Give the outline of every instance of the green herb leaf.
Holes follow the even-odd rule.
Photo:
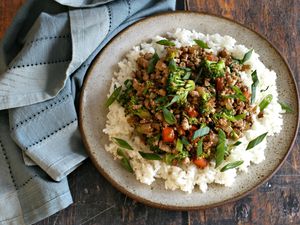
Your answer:
[[[155,99],[155,103],[157,103],[161,104],[162,102],[162,104],[166,102],[168,99],[168,97],[166,96],[161,96],[163,97],[159,97]]]
[[[241,114],[233,116],[234,115],[229,115],[225,113],[222,113],[222,117],[232,122],[234,122],[238,120],[243,119],[246,117],[246,113]]]
[[[170,153],[166,153],[168,154],[165,154],[163,160],[166,164],[170,165],[172,162],[176,157],[176,155]]]
[[[192,71],[191,68],[187,67],[182,67],[178,66],[178,69],[183,70],[187,72],[191,72]]]
[[[169,124],[172,125],[176,123],[176,119],[174,115],[172,115],[174,114],[170,112],[167,108],[164,108],[162,109],[165,121]]]
[[[265,137],[266,137],[268,132],[265,133],[257,137],[251,141],[249,143],[247,146],[246,150],[252,149],[254,147],[262,142]]]
[[[240,141],[238,141],[233,144],[231,145],[233,146],[237,146],[241,144],[243,142]]]
[[[252,82],[251,89],[251,104],[253,104],[255,100],[256,94],[256,89],[259,83],[259,80],[258,79],[256,69],[251,75],[253,83]]]
[[[203,41],[198,39],[194,39],[194,41],[199,47],[209,49],[209,48],[207,44],[208,43],[206,43]]]
[[[173,104],[179,100],[180,96],[176,95],[175,95],[170,102],[170,104],[169,102],[166,106],[165,104],[165,108],[168,107]]]
[[[184,135],[181,139],[181,140],[184,146],[185,145],[186,146],[190,144],[185,136]]]
[[[105,104],[105,106],[106,108],[110,106],[118,97],[122,89],[122,86],[121,86],[117,88],[116,88],[109,98],[107,100]]]
[[[223,162],[225,154],[226,151],[227,153],[226,136],[223,130],[219,129],[218,134],[218,139],[219,137],[218,144],[216,150],[216,159],[215,157],[216,163],[215,168],[216,168]]]
[[[246,98],[243,94],[239,87],[235,86],[232,86],[232,88],[235,92],[235,97],[239,99],[244,102],[246,101]]]
[[[263,99],[259,105],[259,106],[261,112],[269,105],[273,98],[274,97],[270,94],[268,95]]]
[[[115,142],[119,147],[124,148],[129,150],[133,150],[133,149],[125,140],[118,138],[114,137],[112,138],[116,141]]]
[[[154,72],[155,66],[158,61],[159,61],[159,57],[157,53],[155,52],[151,59],[150,58],[147,70],[147,73],[150,74]]]
[[[183,148],[183,143],[182,142],[178,137],[176,144],[176,149],[178,152],[182,152]]]
[[[124,168],[130,172],[133,173],[133,170],[130,164],[129,158],[128,158],[123,149],[118,148],[117,150],[117,154],[122,157],[121,160],[121,164],[123,167]]]
[[[191,74],[191,72],[185,72],[185,75],[181,78],[184,80],[188,80],[190,78]]]
[[[139,154],[144,158],[148,160],[161,160],[161,158],[158,154],[152,153],[147,153],[139,151]]]
[[[291,107],[291,106],[286,103],[280,102],[278,102],[281,106],[282,109],[286,111],[286,113],[292,113],[293,111]]]
[[[162,39],[162,40],[155,42],[158,44],[166,46],[175,46],[175,43],[171,41],[166,39]]]
[[[203,138],[202,138],[198,141],[197,145],[197,149],[196,153],[197,157],[201,156],[203,152]]]
[[[210,128],[206,126],[204,127],[202,127],[194,132],[192,139],[193,140],[194,140],[199,137],[201,137],[208,134],[210,130]]]
[[[250,59],[251,55],[252,55],[253,49],[252,49],[248,51],[244,56],[242,60],[240,60],[240,64],[243,64]]]
[[[168,67],[171,72],[173,72],[177,70],[177,65],[175,61],[173,60],[175,59],[171,59],[169,62]]]
[[[223,172],[227,170],[235,168],[243,164],[245,162],[242,160],[238,161],[237,161],[230,163],[227,164],[219,171]]]

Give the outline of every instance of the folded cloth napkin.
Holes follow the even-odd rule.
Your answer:
[[[72,203],[66,176],[82,163],[86,157],[79,134],[76,112],[79,92],[86,72],[92,60],[107,42],[118,32],[139,19],[154,13],[175,9],[175,0],[72,0],[28,0],[21,9],[0,44],[0,111],[0,155],[0,225],[13,224],[32,224],[66,207]]]

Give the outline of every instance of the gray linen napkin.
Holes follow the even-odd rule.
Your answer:
[[[0,122],[0,224],[31,224],[44,218],[68,206],[72,201],[67,183],[66,176],[82,163],[86,156],[81,141],[78,127],[76,110],[80,88],[87,69],[94,57],[111,38],[122,29],[141,18],[154,13],[175,9],[175,0],[164,0],[160,1],[150,0],[73,0],[28,0],[18,13],[13,23],[0,44],[0,102]],[[37,166],[25,166],[25,162],[29,165]]]

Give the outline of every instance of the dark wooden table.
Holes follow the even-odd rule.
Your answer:
[[[74,199],[74,204],[62,211],[36,224],[37,225],[93,225],[98,224],[109,225],[130,224],[134,225],[141,224],[175,224],[206,224],[213,225],[254,224],[261,225],[276,224],[280,225],[291,224],[300,224],[300,155],[299,151],[300,135],[298,137],[291,153],[281,169],[266,183],[250,194],[238,201],[227,204],[220,207],[203,210],[186,212],[161,210],[143,205],[128,198],[113,187],[99,174],[89,160],[69,176],[69,183]],[[188,0],[185,5],[187,10],[206,12],[229,18],[239,22],[267,37],[270,42],[277,47],[289,64],[299,86],[300,54],[300,0],[263,0],[259,1],[253,0]],[[0,38],[4,34],[17,10],[25,0],[0,0]]]

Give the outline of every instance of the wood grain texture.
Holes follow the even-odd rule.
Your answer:
[[[26,0],[1,0],[0,3],[0,38],[2,38],[7,28],[10,24],[13,19],[13,18],[17,12],[17,11],[25,1]]]
[[[116,190],[100,175],[89,161],[84,164],[69,176],[69,183],[74,200],[74,204],[58,213],[36,224],[37,225],[83,225],[108,224],[112,225],[127,224],[137,225],[144,224],[150,225],[154,224],[169,225],[205,224],[210,225],[227,225],[240,224],[251,225],[272,224],[276,225],[291,224],[300,224],[300,194],[299,190],[300,184],[300,134],[290,155],[282,167],[269,181],[253,192],[240,200],[220,207],[204,210],[185,212],[176,212],[152,208],[136,202],[128,198]],[[188,10],[211,13],[235,20],[265,36],[271,43],[277,47],[289,64],[299,86],[300,54],[300,0],[279,0],[267,1],[245,0],[241,1],[237,0],[187,0]],[[8,27],[17,10],[25,0],[0,0],[0,38]]]

